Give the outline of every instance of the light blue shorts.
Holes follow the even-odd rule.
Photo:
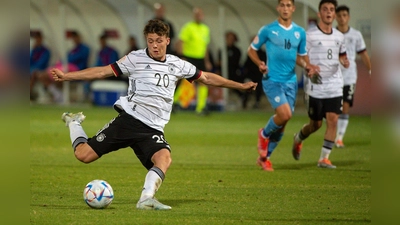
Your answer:
[[[281,105],[288,103],[291,109],[292,113],[294,112],[298,87],[297,82],[279,82],[271,81],[270,79],[264,80],[263,78],[262,83],[264,92],[273,109],[275,109]]]

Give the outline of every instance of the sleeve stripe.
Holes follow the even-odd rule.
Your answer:
[[[111,67],[116,77],[118,77],[123,74],[120,68],[117,63],[113,63],[112,65],[111,63]]]
[[[197,79],[202,75],[202,71],[198,69],[196,69],[196,72],[193,77],[186,79],[190,82],[192,82]]]
[[[345,52],[341,53],[339,53],[339,56],[343,56],[348,54]]]

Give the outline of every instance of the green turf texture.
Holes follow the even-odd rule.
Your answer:
[[[272,113],[266,110],[234,112],[214,113],[207,117],[198,116],[190,112],[180,112],[171,116],[171,120],[165,129],[165,136],[172,148],[172,164],[156,196],[162,203],[172,206],[171,211],[145,211],[136,209],[136,203],[140,195],[145,176],[147,172],[136,157],[131,149],[127,148],[109,154],[90,164],[84,164],[75,159],[71,146],[68,129],[61,120],[61,114],[65,111],[83,111],[87,117],[82,125],[89,137],[93,135],[117,114],[111,107],[67,106],[41,106],[33,105],[30,109],[30,224],[108,224],[152,224],[208,224],[371,224],[371,120],[369,116],[351,116],[345,140],[345,149],[333,149],[330,159],[338,168],[334,170],[317,168],[317,161],[319,157],[325,129],[325,125],[304,142],[300,161],[295,161],[291,154],[293,135],[309,120],[302,110],[297,111],[286,127],[286,133],[271,158],[275,172],[264,172],[256,165],[257,151],[257,130],[265,124]],[[94,179],[104,179],[113,186],[115,198],[108,208],[100,210],[91,209],[84,203],[82,195],[85,184]]]

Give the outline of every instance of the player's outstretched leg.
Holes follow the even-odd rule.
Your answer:
[[[64,112],[61,118],[65,123],[68,128],[69,123],[73,121],[77,121],[79,124],[83,122],[86,117],[82,112],[74,113],[76,114],[68,112]]]

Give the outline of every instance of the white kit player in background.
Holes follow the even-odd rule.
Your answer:
[[[350,67],[346,69],[342,65],[341,68],[344,82],[343,93],[343,106],[342,113],[339,117],[338,122],[337,133],[335,143],[336,147],[343,148],[344,146],[343,140],[349,121],[349,109],[353,106],[354,96],[356,88],[357,76],[357,70],[356,59],[357,53],[361,58],[363,63],[367,68],[369,70],[369,74],[371,74],[371,65],[370,58],[367,52],[366,46],[361,32],[349,26],[350,14],[350,10],[346,5],[341,5],[336,8],[336,18],[338,25],[337,29],[344,34],[345,39],[346,43],[346,48],[347,56],[350,62]]]
[[[132,148],[137,157],[148,171],[145,180],[141,196],[136,206],[139,209],[162,210],[168,210],[172,207],[163,204],[154,198],[155,194],[164,180],[166,172],[171,163],[171,148],[164,136],[164,127],[169,121],[172,108],[174,92],[179,79],[186,79],[191,82],[196,81],[206,85],[236,89],[243,91],[250,91],[255,90],[257,83],[252,82],[242,83],[235,82],[213,73],[200,71],[190,63],[170,54],[166,54],[167,46],[170,42],[169,33],[169,26],[160,20],[149,20],[143,31],[147,45],[146,49],[133,51],[119,61],[107,66],[90,68],[80,71],[65,73],[57,69],[52,69],[52,74],[55,81],[85,80],[100,79],[113,76],[129,76],[129,88],[127,96],[123,96],[115,102],[114,108],[119,114],[107,124],[91,138],[88,138],[81,125],[85,117],[81,112],[75,114],[67,112],[62,115],[62,119],[70,131],[70,136],[76,159],[84,163],[90,163],[111,152],[128,147]]]
[[[310,119],[295,136],[292,151],[294,158],[299,159],[302,142],[310,135],[319,129],[322,125],[323,118],[326,118],[326,130],[319,160],[317,166],[323,168],[328,168],[332,169],[336,168],[328,158],[334,145],[336,134],[337,123],[339,114],[341,114],[343,89],[343,80],[340,68],[340,63],[346,68],[350,67],[346,54],[346,50],[344,36],[341,32],[331,26],[335,18],[335,11],[337,4],[337,0],[322,0],[319,4],[319,10],[318,14],[319,20],[318,25],[307,30],[307,50],[311,64],[318,65],[320,69],[319,75],[320,77],[320,82],[316,82],[312,80],[307,82],[306,92],[308,96],[308,115]]]

